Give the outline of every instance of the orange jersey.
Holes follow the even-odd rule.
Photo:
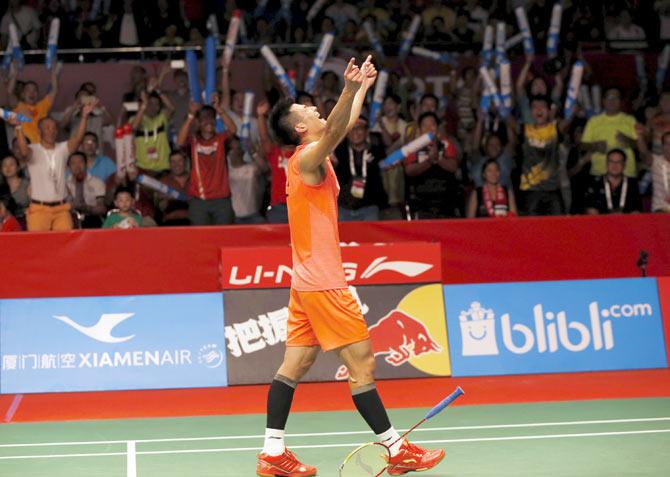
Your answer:
[[[293,156],[289,159],[286,184],[288,215],[291,238],[293,266],[292,288],[297,291],[317,291],[347,288],[342,262],[338,226],[338,196],[340,188],[333,168],[329,160],[325,160],[325,177],[319,185],[313,186],[305,183],[300,173],[300,155],[306,146],[301,144],[296,150]]]

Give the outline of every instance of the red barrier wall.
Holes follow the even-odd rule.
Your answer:
[[[348,242],[399,242],[411,240],[438,241],[443,245],[443,283],[467,283],[628,277],[639,276],[636,262],[641,248],[650,253],[648,272],[650,276],[670,276],[670,215],[640,215],[623,216],[455,220],[406,222],[341,223],[341,240]],[[135,230],[97,230],[62,233],[26,233],[0,235],[0,298],[149,294],[215,291],[219,289],[219,248],[225,246],[286,245],[289,241],[288,227],[282,225],[191,228],[159,228]]]

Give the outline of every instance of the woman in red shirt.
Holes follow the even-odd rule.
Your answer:
[[[14,215],[16,211],[16,204],[11,195],[7,194],[0,197],[0,232],[18,232],[23,230]]]

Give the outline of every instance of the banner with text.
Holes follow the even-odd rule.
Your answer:
[[[351,244],[341,248],[346,281],[354,285],[394,284],[409,283],[441,283],[441,248],[439,243],[421,242],[404,242],[384,244]],[[221,249],[221,286],[223,290],[258,288],[289,288],[291,283],[292,269],[291,247],[225,247]]]
[[[443,297],[441,284],[414,285],[350,286],[351,292],[357,299],[368,324],[377,366],[375,374],[378,378],[401,378],[450,375],[450,370]],[[261,290],[232,290],[224,293],[224,303],[226,322],[225,330],[227,345],[228,377],[230,384],[270,383],[283,359],[287,332],[289,289],[266,289]],[[316,363],[305,377],[303,381],[322,381],[343,380],[348,378],[347,371],[333,352],[319,355]]]
[[[227,386],[224,328],[223,301],[221,293],[41,299],[12,299],[0,301],[0,348],[1,362],[0,393],[24,393],[177,388]]]
[[[453,376],[466,376],[637,369],[668,367],[656,278],[640,279],[619,279],[463,285],[445,286],[444,291]]]

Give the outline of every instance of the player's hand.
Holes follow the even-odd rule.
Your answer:
[[[363,85],[366,89],[370,88],[374,83],[377,77],[377,71],[374,64],[372,62],[372,57],[373,56],[369,55],[364,63],[362,67],[362,72],[364,76],[364,80]]]
[[[360,68],[355,64],[355,58],[351,58],[345,70],[344,75],[345,84],[344,89],[349,91],[356,92],[361,86],[363,82],[364,78]]]

